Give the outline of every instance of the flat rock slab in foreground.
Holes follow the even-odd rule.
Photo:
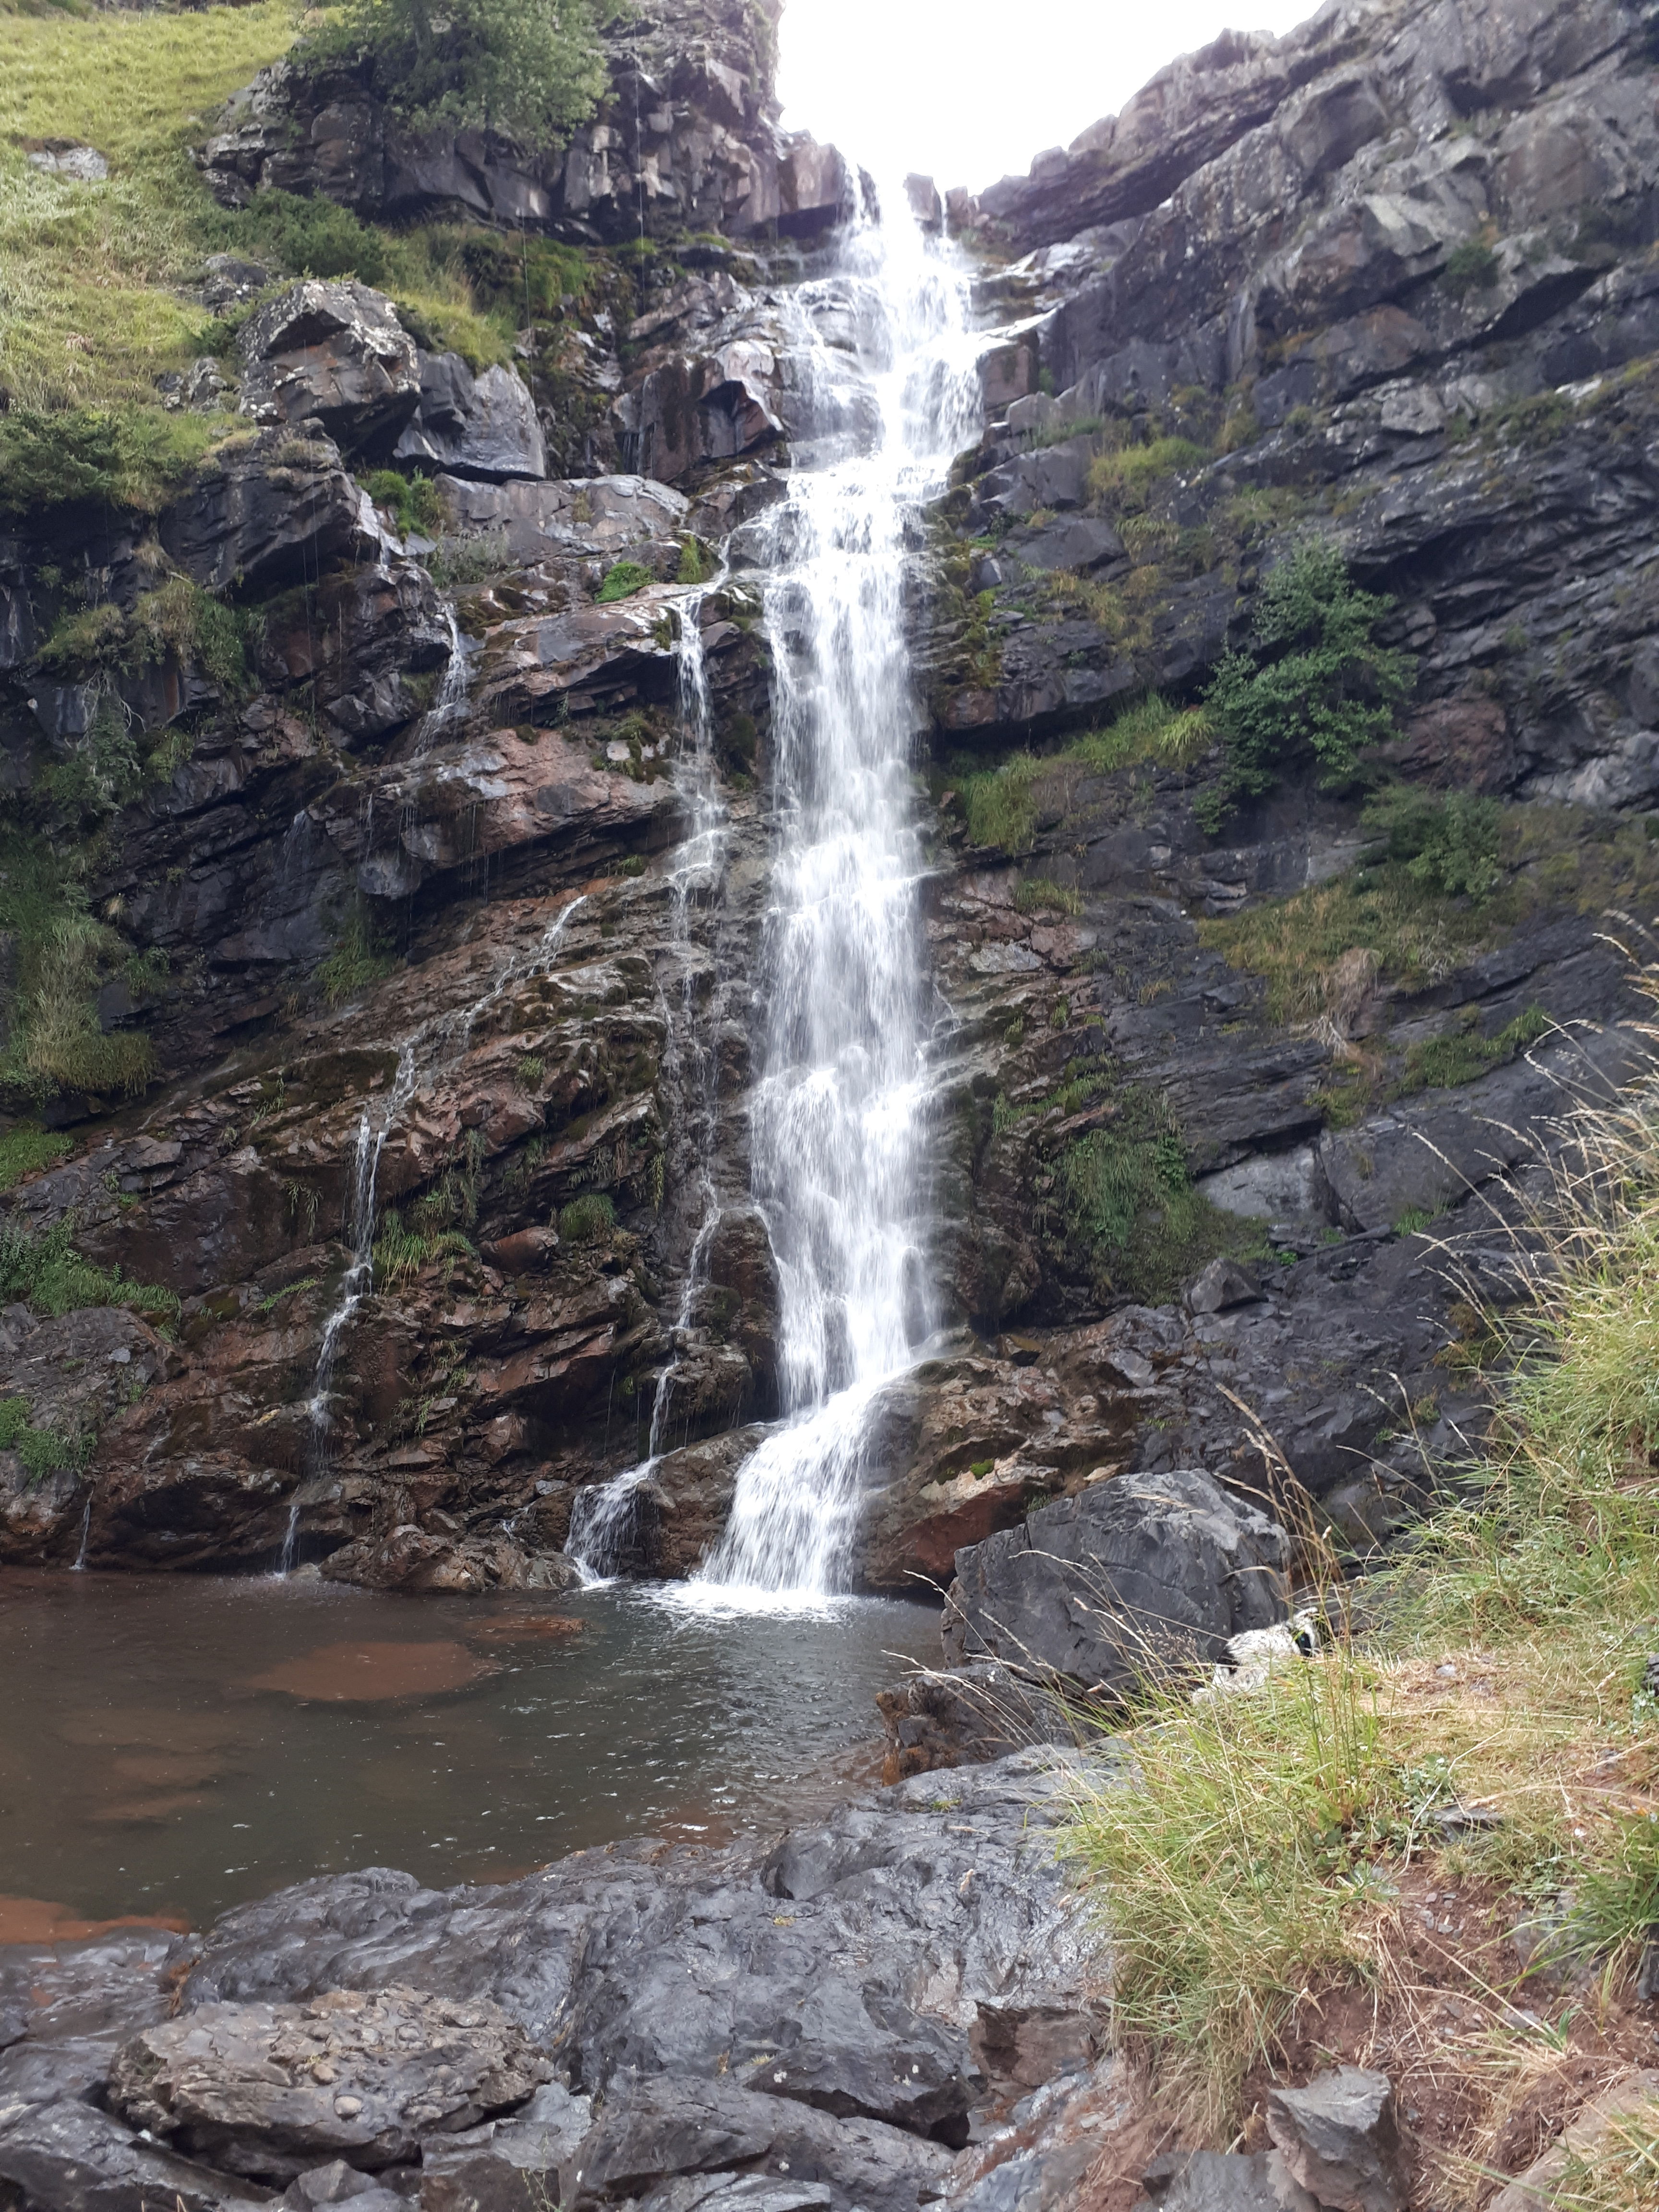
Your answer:
[[[228,1914],[202,1939],[137,1937],[0,1952],[0,2010],[25,2029],[0,2056],[0,2175],[43,2212],[129,2212],[178,2193],[188,2209],[252,2202],[286,2182],[294,2212],[349,2196],[368,2174],[433,2212],[537,2212],[528,2175],[557,2176],[558,2202],[702,2212],[911,2212],[941,2195],[973,2113],[1000,2092],[1044,2078],[1061,2053],[1085,2064],[1096,2048],[1104,1966],[1056,1856],[1054,1830],[1079,1778],[1107,1781],[1112,1770],[1041,1747],[945,1777],[918,1778],[775,1842],[692,1853],[644,1842],[583,1853],[502,1887],[434,1892],[383,1869],[314,1881]]]

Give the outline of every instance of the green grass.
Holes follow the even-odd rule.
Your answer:
[[[1079,1797],[1071,1840],[1111,1935],[1115,2036],[1156,2071],[1162,2103],[1223,2140],[1237,2125],[1244,2076],[1259,2060],[1277,2064],[1298,2021],[1314,2027],[1333,1986],[1367,1989],[1383,2009],[1414,2002],[1397,1887],[1419,1863],[1443,1899],[1473,1885],[1501,1924],[1542,1905],[1558,1929],[1535,1963],[1590,1962],[1606,1999],[1620,2002],[1659,1910],[1659,1702],[1643,1689],[1659,1601],[1659,1065],[1612,1112],[1580,1113],[1565,1129],[1553,1193],[1533,1222],[1547,1253],[1530,1304],[1479,1321],[1499,1387],[1486,1448],[1353,1607],[1331,1613],[1352,1625],[1315,1660],[1273,1671],[1264,1691],[1189,1703],[1189,1681],[1152,1680],[1127,1727],[1131,1779]],[[1479,2062],[1455,2068],[1471,2112],[1465,2164],[1474,2173],[1504,2113],[1552,2067],[1574,2101],[1574,2069],[1604,2025],[1597,2007],[1575,2004],[1542,2040],[1514,2033],[1509,1984],[1483,1951],[1447,1984],[1486,2015]],[[1655,2132],[1645,2118],[1559,2200],[1590,2212],[1651,2203]],[[1450,1798],[1495,1814],[1493,1825],[1444,1839],[1428,1816]],[[1331,1569],[1305,1499],[1304,1559],[1325,1590]]]
[[[400,537],[416,532],[436,538],[448,527],[450,518],[446,502],[431,479],[418,473],[410,477],[394,470],[386,469],[371,472],[361,480],[373,500],[392,514]]]
[[[1551,1018],[1540,1008],[1534,1006],[1488,1039],[1470,1029],[1412,1044],[1407,1049],[1404,1073],[1397,1089],[1401,1094],[1428,1088],[1449,1088],[1467,1084],[1516,1058],[1555,1026]]]
[[[83,1455],[77,1443],[49,1429],[37,1429],[30,1424],[28,1405],[20,1398],[0,1400],[0,1451],[16,1451],[32,1487],[49,1474],[78,1464]]]
[[[1163,479],[1193,471],[1211,458],[1205,447],[1185,437],[1164,435],[1143,445],[1128,446],[1097,456],[1089,467],[1088,489],[1092,500],[1123,513],[1144,507],[1154,487]]]
[[[978,768],[958,761],[954,781],[972,844],[1018,854],[1030,850],[1035,839],[1038,792],[1048,782],[1066,795],[1079,775],[1104,775],[1146,762],[1179,769],[1190,766],[1208,750],[1213,733],[1203,709],[1176,708],[1157,693],[1152,693],[1101,729],[1081,733],[1056,753],[1041,757],[1022,750],[994,768]]]
[[[131,956],[131,949],[111,925],[89,913],[83,877],[85,854],[66,839],[61,850],[46,836],[14,832],[0,835],[0,930],[14,938],[16,958],[16,984],[6,1004],[8,1039],[0,1056],[0,1097],[35,1105],[55,1095],[131,1096],[143,1091],[154,1071],[154,1049],[147,1036],[134,1030],[102,1031],[97,1013],[96,992]]]
[[[346,919],[335,946],[316,969],[316,980],[327,1006],[335,1008],[358,996],[393,973],[398,964],[396,956],[374,921],[362,906],[354,906]]]
[[[154,376],[185,365],[198,349],[203,312],[179,292],[226,227],[187,155],[190,143],[206,136],[207,120],[226,98],[291,43],[295,19],[284,0],[263,0],[263,4],[191,12],[0,17],[0,357],[14,404],[29,410],[155,404]],[[107,182],[86,185],[31,168],[21,141],[55,136],[87,141],[111,162]]]
[[[476,1258],[474,1246],[462,1232],[450,1228],[428,1231],[405,1224],[397,1209],[386,1208],[374,1247],[374,1274],[378,1287],[388,1291],[416,1276],[426,1265],[436,1259]]]
[[[615,603],[630,596],[650,585],[654,580],[650,571],[637,562],[624,560],[615,563],[605,574],[595,596],[599,604]]]
[[[70,1138],[24,1121],[15,1125],[0,1134],[0,1194],[9,1191],[23,1180],[55,1164],[73,1149]]]
[[[128,1307],[153,1320],[164,1322],[177,1319],[181,1304],[176,1294],[164,1288],[133,1282],[118,1267],[106,1267],[84,1257],[74,1246],[74,1221],[66,1216],[47,1229],[35,1232],[15,1222],[0,1222],[0,1304],[20,1299],[41,1316],[55,1317],[88,1307],[118,1305]]]
[[[1127,1295],[1145,1304],[1160,1304],[1174,1297],[1183,1282],[1218,1255],[1258,1255],[1265,1249],[1265,1226],[1219,1210],[1193,1186],[1182,1133],[1163,1097],[1131,1088],[1122,1091],[1116,1121],[1072,1141],[1060,1156],[1055,1170],[1056,1194],[1067,1243],[1105,1295]],[[1078,1110],[1093,1086],[1084,1078],[1073,1105],[1062,1091],[1056,1101],[1067,1111]]]
[[[558,1231],[562,1242],[578,1246],[601,1243],[606,1239],[616,1224],[615,1204],[605,1193],[588,1193],[570,1201],[561,1209],[557,1221]]]

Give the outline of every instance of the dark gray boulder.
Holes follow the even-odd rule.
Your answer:
[[[392,442],[422,401],[422,382],[416,348],[386,295],[356,282],[310,280],[295,285],[254,312],[240,335],[244,372],[240,410],[264,426],[315,420],[349,452],[385,447]]]
[[[228,2212],[270,2201],[266,2191],[138,2140],[113,2117],[80,2101],[27,2109],[9,2125],[0,2106],[0,2182],[17,2190],[27,2205],[50,2208],[50,2212],[143,2212],[161,2204],[186,2212]]]
[[[871,2212],[908,2212],[926,2197],[934,2197],[952,2161],[945,2148],[875,2122],[837,2122],[811,2109],[723,2081],[692,2082],[657,2081],[633,2084],[612,2100],[562,2175],[562,2203],[575,2211],[637,2197],[642,2188],[663,2177],[714,2173],[730,2177],[734,2168],[776,2185],[831,2185],[827,2202],[837,2207],[856,2204]]]
[[[591,2100],[574,2096],[556,2081],[539,2088],[520,2113],[424,2146],[421,2170],[421,2212],[545,2212],[549,2197],[548,2179],[568,2165],[592,2123]]]
[[[394,461],[423,464],[461,477],[493,482],[519,478],[544,479],[547,473],[545,442],[529,391],[514,370],[497,363],[475,378],[460,355],[447,353],[420,356],[420,405],[400,434],[392,454]]]
[[[208,456],[190,488],[160,515],[157,531],[165,550],[194,582],[211,591],[254,596],[310,576],[343,559],[372,557],[381,547],[366,496],[341,465],[340,451],[328,438],[274,428],[228,443]]]
[[[1062,1676],[1091,1690],[1120,1693],[1152,1671],[1219,1661],[1230,1637],[1283,1619],[1289,1539],[1268,1516],[1236,1499],[1199,1469],[1104,1480],[957,1553],[945,1633],[947,1656],[954,1662],[989,1657],[1038,1678]]]

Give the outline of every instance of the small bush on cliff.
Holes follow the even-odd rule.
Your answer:
[[[596,594],[598,603],[607,604],[617,602],[647,586],[654,580],[650,571],[640,563],[630,560],[623,560],[614,564],[606,573]]]
[[[1226,768],[1204,811],[1206,827],[1218,828],[1242,797],[1267,793],[1286,770],[1311,766],[1322,788],[1343,788],[1358,780],[1364,750],[1390,737],[1415,678],[1413,656],[1378,643],[1377,632],[1393,602],[1355,588],[1340,555],[1329,546],[1306,544],[1267,578],[1259,592],[1249,647],[1224,656],[1206,696],[1206,704],[1226,745]]]
[[[155,512],[187,477],[207,449],[228,428],[227,421],[130,404],[111,407],[82,407],[52,410],[16,406],[0,415],[0,509],[16,514],[85,501]]]
[[[0,997],[7,1039],[0,1053],[0,1097],[33,1105],[57,1094],[131,1095],[142,1091],[154,1070],[154,1052],[149,1038],[138,1031],[102,1030],[96,994],[129,957],[131,950],[112,926],[91,915],[78,866],[85,864],[67,841],[14,832],[0,837],[0,932],[12,939],[15,963],[8,989]]]
[[[532,143],[562,139],[592,114],[609,78],[589,0],[346,0],[337,20],[319,46],[324,52],[368,51],[374,58],[377,81],[393,109],[416,129],[478,125],[509,132]]]
[[[1467,896],[1478,904],[1492,895],[1502,883],[1502,811],[1496,801],[1459,793],[1444,798],[1410,786],[1385,791],[1368,805],[1362,817],[1363,825],[1380,841],[1370,859],[1403,862],[1410,877],[1431,892],[1450,897]]]
[[[1060,1156],[1055,1172],[1055,1188],[1068,1245],[1107,1294],[1126,1295],[1155,1304],[1174,1296],[1181,1283],[1220,1252],[1245,1255],[1261,1249],[1260,1227],[1223,1212],[1193,1186],[1182,1131],[1162,1095],[1131,1089],[1122,1093],[1117,1121],[1073,1142]]]
[[[354,906],[344,922],[334,948],[318,967],[315,978],[330,1008],[338,1006],[391,975],[398,965],[395,953],[368,912],[361,905]]]
[[[46,1130],[34,1124],[24,1122],[15,1125],[0,1135],[0,1194],[9,1191],[23,1180],[54,1164],[73,1148],[68,1137]]]

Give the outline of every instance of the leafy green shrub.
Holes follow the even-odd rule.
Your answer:
[[[373,471],[360,480],[374,501],[393,514],[400,536],[408,537],[413,531],[435,539],[446,529],[451,519],[443,496],[432,479],[418,473],[410,478],[391,468]]]
[[[558,1231],[562,1242],[576,1245],[587,1245],[603,1241],[615,1226],[616,1216],[614,1205],[609,1195],[601,1192],[583,1194],[567,1204],[558,1215]]]
[[[481,126],[517,133],[532,143],[562,138],[590,116],[609,79],[588,0],[347,0],[335,22],[318,44],[323,53],[368,51],[389,105],[416,128]]]
[[[21,514],[88,500],[150,513],[158,510],[189,477],[210,445],[226,434],[227,422],[187,412],[176,414],[134,404],[114,407],[47,410],[15,405],[0,416],[0,510]]]
[[[1410,786],[1387,790],[1368,803],[1362,817],[1363,826],[1380,838],[1379,848],[1370,857],[1404,862],[1412,878],[1431,892],[1449,897],[1467,896],[1477,904],[1491,896],[1504,879],[1501,860],[1502,813],[1497,801],[1460,793],[1440,798]]]
[[[1393,602],[1353,586],[1340,554],[1326,545],[1305,544],[1267,579],[1259,593],[1249,647],[1222,659],[1205,701],[1226,746],[1227,762],[1219,787],[1209,795],[1206,827],[1217,828],[1240,796],[1269,791],[1287,769],[1313,764],[1322,788],[1341,788],[1358,777],[1362,750],[1394,733],[1398,709],[1409,695],[1415,674],[1413,657],[1377,643],[1376,634]]]
[[[8,1192],[26,1178],[52,1165],[73,1148],[70,1138],[29,1123],[18,1123],[0,1135],[0,1193]]]
[[[275,189],[257,193],[239,221],[240,251],[293,275],[323,278],[355,277],[365,283],[380,287],[394,276],[392,244],[386,234],[362,222],[356,214],[322,196],[301,196]]]
[[[642,877],[646,872],[646,862],[641,855],[635,854],[625,855],[617,865],[617,875],[629,878],[637,878]]]
[[[0,1401],[0,1450],[16,1450],[32,1486],[53,1472],[78,1464],[82,1455],[76,1443],[49,1429],[38,1429],[31,1425],[27,1404],[19,1397]]]
[[[38,1313],[52,1318],[88,1307],[122,1305],[162,1322],[176,1318],[181,1307],[178,1295],[166,1289],[131,1281],[118,1267],[104,1267],[79,1254],[73,1243],[74,1221],[68,1215],[38,1233],[14,1220],[0,1222],[0,1304],[21,1299]]]
[[[676,572],[676,581],[683,585],[696,586],[705,582],[714,572],[714,563],[697,538],[690,535],[681,541],[680,556]]]
[[[1105,1290],[1156,1304],[1171,1297],[1180,1283],[1218,1253],[1254,1251],[1261,1243],[1261,1227],[1224,1213],[1192,1186],[1182,1133],[1163,1096],[1130,1090],[1123,1098],[1118,1121],[1071,1142],[1058,1161],[1054,1182],[1068,1243]]]
[[[615,563],[606,573],[595,596],[599,603],[608,604],[622,600],[653,583],[654,580],[650,571],[637,562],[624,560]]]
[[[15,982],[5,1005],[7,1040],[0,1053],[0,1096],[36,1103],[57,1092],[133,1095],[143,1088],[153,1071],[154,1054],[149,1037],[133,1031],[103,1032],[95,1004],[98,989],[130,957],[130,948],[112,927],[89,915],[82,873],[84,857],[68,839],[16,831],[0,834],[0,931],[14,939]]]
[[[1496,252],[1482,240],[1471,239],[1452,251],[1440,271],[1439,280],[1443,288],[1460,298],[1472,292],[1490,290],[1498,280],[1500,264]]]

